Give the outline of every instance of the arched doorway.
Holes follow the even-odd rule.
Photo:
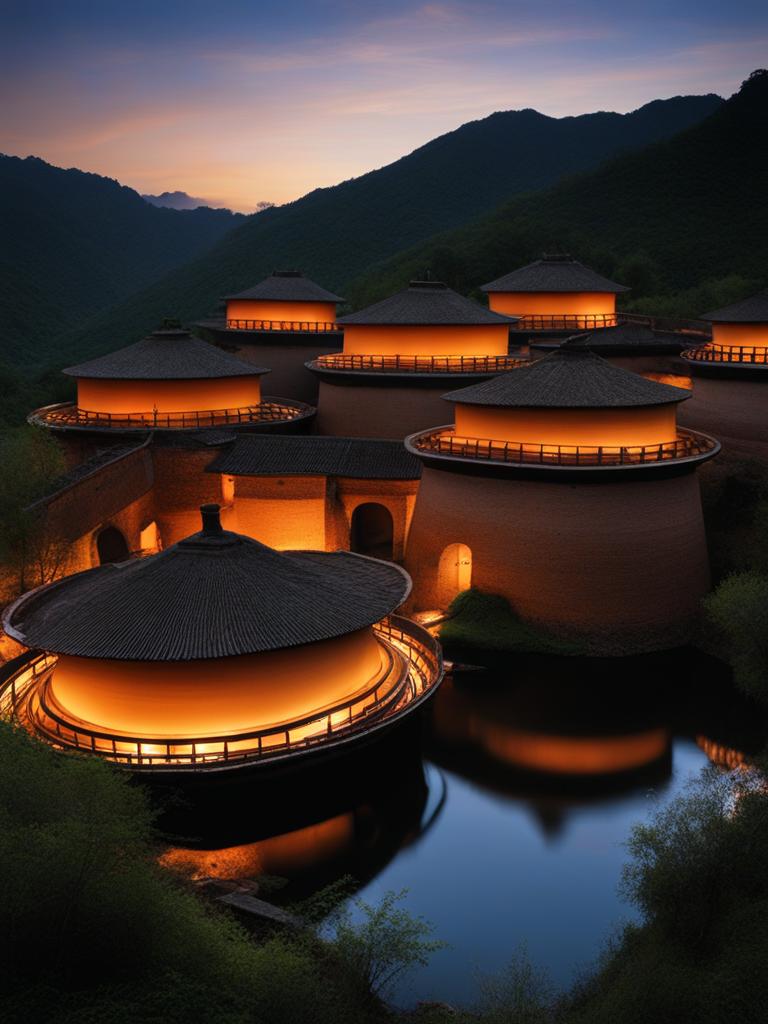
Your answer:
[[[350,547],[351,551],[373,557],[389,560],[393,559],[393,521],[391,513],[385,506],[378,503],[363,503],[356,507],[352,515],[350,535]]]
[[[447,608],[458,594],[470,588],[472,577],[472,550],[464,543],[452,543],[445,548],[440,557],[438,572],[438,582],[437,591],[440,608]]]
[[[97,549],[99,564],[104,564],[124,561],[129,558],[130,552],[125,538],[121,531],[113,526],[108,526],[97,536]]]

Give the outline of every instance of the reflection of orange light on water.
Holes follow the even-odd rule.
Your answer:
[[[575,775],[606,774],[638,768],[656,760],[664,754],[668,745],[668,733],[661,728],[627,736],[608,736],[574,737],[529,733],[509,730],[473,718],[470,726],[473,735],[480,740],[484,748],[495,757],[533,770]]]
[[[457,404],[455,408],[456,438],[481,438],[537,445],[542,444],[558,446],[603,446],[607,447],[652,445],[674,441],[677,435],[675,403],[627,409],[598,408],[594,409],[515,409]]]
[[[743,753],[735,749],[716,742],[702,735],[696,736],[696,742],[699,747],[706,755],[712,763],[719,767],[731,770],[747,766],[747,760]]]
[[[314,825],[252,843],[214,850],[199,850],[177,847],[167,850],[159,860],[163,867],[190,872],[193,879],[209,877],[223,879],[247,878],[262,875],[288,877],[304,869],[316,866],[331,859],[350,846],[354,839],[354,813],[348,812]]]

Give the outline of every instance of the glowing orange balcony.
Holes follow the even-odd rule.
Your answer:
[[[155,429],[194,430],[222,426],[251,425],[299,420],[312,414],[311,407],[297,401],[281,400],[277,401],[264,401],[255,405],[238,408],[173,412],[143,411],[114,413],[83,410],[74,403],[61,403],[40,408],[29,414],[28,421],[33,424],[55,429],[86,430],[143,431]]]
[[[321,333],[338,332],[342,329],[334,322],[320,321],[256,319],[228,318],[226,320],[226,326],[228,330],[269,332]]]
[[[319,356],[311,363],[312,368],[320,370],[387,373],[442,374],[480,373],[493,375],[515,369],[524,364],[524,360],[505,355],[485,355],[473,356],[451,355],[401,355],[333,353]]]
[[[453,427],[446,426],[413,435],[406,439],[406,447],[416,454],[434,455],[458,459],[540,467],[602,467],[606,468],[651,465],[680,461],[703,460],[716,454],[720,447],[716,440],[702,433],[678,428],[676,440],[645,446],[582,446],[529,443],[478,438],[457,435]]]
[[[617,326],[619,322],[619,316],[615,313],[579,313],[575,312],[556,314],[530,314],[520,313],[517,322],[512,325],[513,332],[582,331]]]
[[[696,362],[738,365],[755,365],[768,366],[768,347],[762,346],[740,346],[709,344],[703,347],[687,350],[682,353],[683,358]]]
[[[351,699],[305,718],[256,731],[238,734],[176,737],[145,737],[94,731],[63,716],[51,698],[49,682],[58,659],[55,655],[32,651],[7,664],[0,676],[0,717],[15,721],[56,748],[93,754],[133,771],[214,771],[238,767],[249,762],[262,762],[342,743],[391,723],[415,708],[431,694],[442,678],[441,648],[428,632],[409,620],[392,615],[374,625],[374,634],[387,656],[387,670],[371,689]]]

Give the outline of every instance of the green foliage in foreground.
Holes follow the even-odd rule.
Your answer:
[[[705,599],[704,606],[708,623],[715,631],[734,670],[734,682],[744,693],[764,704],[768,704],[768,574],[750,570],[728,577]]]
[[[456,596],[449,609],[450,617],[440,628],[440,639],[443,644],[492,651],[551,654],[579,654],[578,648],[522,621],[514,613],[508,601],[501,596],[485,593],[474,587]]]
[[[422,960],[432,948],[425,925],[402,914],[392,897],[357,926],[342,917],[328,939],[321,941],[312,927],[305,933],[276,936],[258,944],[224,912],[216,912],[175,876],[157,865],[153,834],[153,815],[142,790],[131,786],[123,776],[97,760],[61,755],[30,739],[26,734],[2,723],[0,737],[0,1020],[32,1022],[217,1022],[306,1022],[312,1024],[377,1021],[387,1013],[377,994],[387,980]]]
[[[421,1024],[721,1024],[762,1022],[768,998],[768,797],[761,777],[745,771],[723,776],[711,768],[686,792],[631,832],[622,894],[641,911],[641,923],[628,926],[607,948],[595,973],[560,995],[520,951],[500,975],[481,979],[481,997],[472,1009],[452,1009],[438,1003],[398,1012],[380,1001],[391,979],[424,960],[435,947],[424,924],[401,912],[395,895],[364,911],[358,924],[342,911],[321,933],[313,927],[256,941],[224,913],[215,911],[176,877],[157,866],[152,813],[143,792],[102,762],[54,753],[6,724],[0,729],[0,1021],[56,1024],[198,1024],[339,1024],[417,1021]]]

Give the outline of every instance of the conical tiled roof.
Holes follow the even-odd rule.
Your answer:
[[[690,345],[690,339],[686,339],[681,335],[676,335],[672,332],[659,332],[641,324],[626,323],[611,327],[605,327],[573,336],[563,343],[569,347],[585,347],[593,350],[618,348],[639,349],[671,344],[676,342],[679,346]]]
[[[140,341],[101,357],[64,369],[62,373],[75,378],[164,380],[177,379],[210,379],[262,375],[270,371],[239,359],[181,330],[157,330]]]
[[[28,646],[58,653],[93,658],[151,661],[180,661],[241,655],[283,649],[342,636],[377,622],[401,604],[410,590],[410,578],[398,566],[347,552],[279,552],[248,537],[221,530],[216,506],[202,506],[204,530],[154,556],[96,568],[54,582],[23,597],[5,612],[4,629]]]
[[[604,277],[568,255],[545,256],[540,259],[481,286],[481,290],[487,292],[550,292],[557,293],[584,292],[621,293],[630,289]]]
[[[722,308],[702,315],[700,319],[713,322],[754,323],[768,323],[768,288],[754,295]]]
[[[617,367],[586,349],[564,347],[546,357],[498,376],[488,381],[445,394],[444,399],[460,404],[528,408],[544,407],[555,408],[611,408],[649,406],[680,402],[692,396],[687,390],[647,380],[637,374]]]
[[[245,299],[271,301],[312,302],[344,302],[343,298],[329,291],[306,277],[299,271],[274,271],[271,275],[252,287],[236,294],[226,296],[226,300]]]
[[[495,313],[454,291],[441,282],[429,281],[412,281],[409,287],[358,312],[339,318],[338,323],[344,325],[364,324],[375,325],[467,325],[512,324],[517,318]]]

